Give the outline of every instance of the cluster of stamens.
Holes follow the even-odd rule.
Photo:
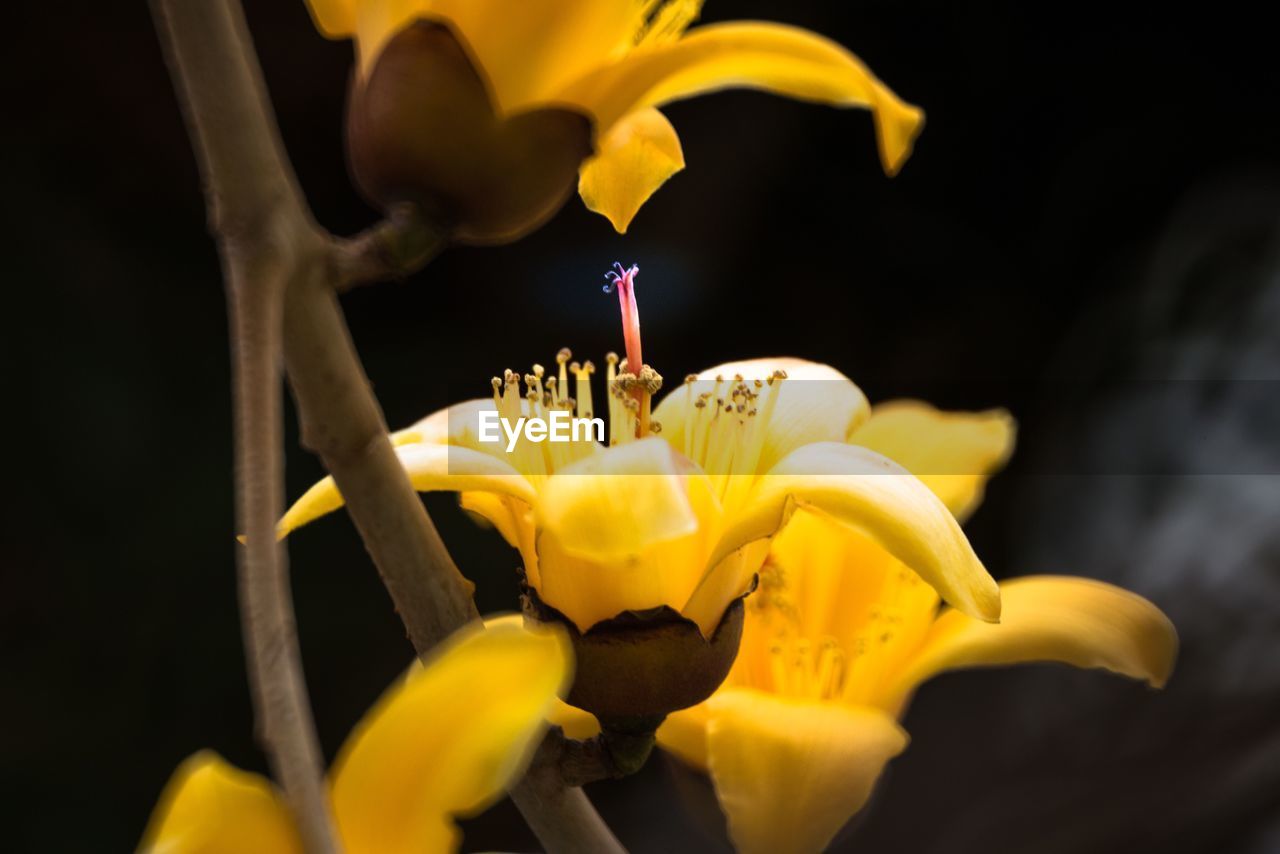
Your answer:
[[[885,573],[875,603],[867,611],[857,632],[842,642],[829,635],[811,639],[800,634],[799,612],[782,569],[770,560],[759,571],[759,588],[747,601],[754,617],[773,634],[767,653],[767,668],[762,674],[772,690],[790,696],[825,700],[841,697],[864,701],[875,694],[893,654],[894,642],[908,635],[905,625],[914,587],[924,582],[903,566]]]
[[[717,486],[723,503],[742,495],[751,484],[752,477],[759,473],[769,422],[776,407],[779,392],[786,377],[785,371],[776,370],[766,378],[748,380],[739,374],[729,378],[718,376],[713,380],[700,379],[695,375],[686,376],[684,386],[686,398],[681,450],[687,457],[700,465]]]

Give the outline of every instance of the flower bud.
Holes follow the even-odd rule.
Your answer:
[[[355,74],[348,101],[347,140],[350,166],[357,185],[373,204],[385,209],[402,202],[414,203],[448,229],[454,241],[483,244],[507,242],[528,233],[552,216],[576,187],[578,166],[593,150],[590,119],[572,110],[541,108],[506,117],[498,115],[488,85],[450,29],[442,24],[418,21],[398,32],[383,48],[366,75]]]
[[[743,624],[744,610],[742,598],[730,604],[710,640],[704,638],[697,625],[666,605],[641,612],[631,611],[596,624],[584,633],[557,611],[541,602],[533,589],[527,589],[524,598],[526,620],[563,625],[570,636],[576,659],[574,683],[566,701],[595,715],[606,729],[612,723],[648,718],[660,719],[668,713],[696,705],[709,697],[728,675],[738,650]]]

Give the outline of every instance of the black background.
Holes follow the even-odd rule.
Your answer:
[[[1047,375],[1120,371],[1148,341],[1139,307],[1163,291],[1152,258],[1199,199],[1212,198],[1199,233],[1219,234],[1222,217],[1243,217],[1218,265],[1251,271],[1280,208],[1280,81],[1270,27],[1244,2],[1206,5],[976,2],[711,2],[703,19],[771,18],[809,27],[848,45],[905,99],[925,107],[929,122],[905,171],[892,181],[880,174],[869,117],[750,93],[726,93],[669,107],[690,167],[654,196],[624,238],[573,198],[548,226],[511,247],[451,250],[419,275],[343,298],[354,336],[393,428],[458,398],[487,394],[490,375],[549,359],[564,344],[591,358],[621,346],[615,301],[600,294],[600,276],[613,261],[638,262],[646,357],[671,378],[728,359],[789,353],[833,364],[860,381],[872,399],[915,394],[952,406],[1012,405],[1034,447],[1037,423],[1016,398]],[[209,746],[240,766],[259,770],[235,609],[227,333],[217,257],[206,231],[197,173],[145,3],[22,4],[4,52],[4,222],[7,531],[0,564],[0,804],[8,850],[125,850],[135,844],[159,789],[182,757]],[[1096,850],[1130,850],[1153,837],[1178,850],[1268,850],[1260,832],[1280,792],[1253,791],[1232,811],[1205,811],[1193,787],[1155,809],[1141,792],[1178,773],[1217,785],[1181,735],[1168,737],[1166,763],[1144,776],[1142,753],[1131,799],[1101,792],[1108,769],[1070,766],[1078,807],[1005,839],[939,838],[971,799],[1011,804],[1031,782],[984,772],[980,746],[1006,738],[981,698],[1001,685],[1035,686],[1063,704],[1102,675],[1047,671],[1035,682],[999,673],[949,676],[922,692],[905,725],[916,739],[888,777],[872,816],[842,839],[858,851],[1034,849],[1060,827],[1101,813],[1120,815]],[[351,524],[339,514],[293,538],[290,551],[307,675],[327,755],[412,654]],[[375,219],[347,181],[340,130],[351,47],[319,38],[300,2],[246,4],[287,149],[320,223],[347,234]],[[695,777],[659,758],[639,777],[592,791],[623,840],[639,851],[722,846]],[[464,569],[479,583],[482,611],[515,607],[514,554],[461,516],[447,497],[428,501]],[[1017,463],[970,526],[977,549],[998,577],[1047,570],[1095,575],[1090,566],[1022,566]],[[521,849],[534,845],[508,804],[467,824],[467,849]],[[321,473],[317,462],[297,447],[290,414],[288,493],[294,497]],[[1180,701],[1119,682],[1108,696],[1168,717]],[[1109,744],[1129,741],[1123,718],[1096,704],[1084,727]],[[1260,709],[1245,702],[1209,713],[1249,718]],[[1223,292],[1220,278],[1196,279],[1196,296]],[[1187,654],[1213,663],[1213,638]],[[1177,602],[1145,589],[1177,617]]]

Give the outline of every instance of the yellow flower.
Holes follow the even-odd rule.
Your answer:
[[[1162,687],[1171,672],[1177,648],[1176,632],[1166,617],[1146,599],[1101,582],[1069,577],[1026,577],[1002,583],[1000,624],[984,623],[951,608],[938,609],[938,594],[915,573],[864,534],[802,509],[772,545],[756,594],[749,600],[740,654],[723,686],[704,704],[671,715],[658,732],[659,744],[711,777],[737,849],[744,852],[817,852],[866,802],[885,764],[907,746],[907,735],[896,723],[918,684],[944,670],[1049,660],[1106,669]],[[1001,464],[1012,444],[1012,424],[1004,413],[943,413],[919,402],[881,405],[849,439],[882,451],[921,475],[958,514],[967,514],[980,498],[985,476]],[[578,736],[590,735],[593,723],[562,705],[557,715]]]
[[[831,367],[794,359],[769,359],[727,364],[690,377],[650,413],[648,396],[661,381],[647,365],[639,376],[619,369],[641,361],[637,335],[627,335],[634,362],[608,357],[610,442],[534,443],[520,437],[509,454],[505,443],[480,442],[481,413],[498,414],[509,423],[568,409],[583,418],[595,415],[590,379],[595,368],[560,352],[555,376],[536,364],[524,383],[512,372],[494,380],[494,398],[456,405],[393,435],[398,454],[418,491],[457,490],[465,508],[489,521],[521,555],[530,598],[562,615],[572,626],[580,673],[569,700],[607,719],[635,715],[657,716],[704,700],[724,677],[736,650],[741,613],[734,603],[749,592],[770,548],[769,542],[803,506],[857,528],[930,582],[948,602],[979,620],[996,620],[1000,611],[999,592],[944,503],[920,480],[871,450],[848,443],[868,416],[868,402],[854,383]],[[637,649],[606,639],[590,650],[582,642],[656,612],[664,615],[668,646]],[[329,478],[304,493],[280,522],[281,535],[341,506],[342,498]],[[692,637],[671,628],[672,621],[689,626]]]
[[[803,100],[873,111],[883,168],[892,176],[907,158],[923,120],[921,111],[902,102],[851,53],[819,35],[778,23],[726,22],[685,31],[700,13],[701,0],[405,0],[307,0],[318,29],[331,38],[355,38],[358,61],[348,113],[348,139],[353,172],[364,190],[382,204],[412,199],[449,223],[456,239],[473,242],[506,241],[532,229],[554,213],[571,190],[579,167],[579,192],[589,208],[606,216],[621,233],[646,199],[685,164],[679,138],[657,108],[677,100],[732,87],[760,89]]]
[[[553,632],[531,632],[503,620],[486,630],[466,629],[449,641],[426,667],[416,665],[401,683],[389,690],[355,728],[340,753],[331,774],[330,795],[341,848],[357,854],[456,850],[461,835],[451,818],[475,813],[494,801],[523,769],[545,727],[546,712],[565,687],[572,664],[564,638]],[[201,751],[184,762],[166,786],[139,849],[157,854],[284,854],[303,850],[293,821],[279,793],[265,778],[233,768],[213,752]]]
[[[594,365],[571,363],[567,349],[558,355],[559,375],[548,376],[539,364],[523,379],[509,370],[503,379],[494,378],[495,397],[470,401],[430,415],[392,437],[398,454],[418,491],[459,491],[463,507],[488,520],[522,556],[528,585],[582,631],[626,612],[668,607],[691,619],[710,638],[729,604],[747,592],[768,551],[768,541],[785,526],[797,507],[810,507],[860,529],[934,585],[946,600],[978,619],[999,618],[999,592],[944,503],[921,481],[874,451],[848,443],[869,413],[865,397],[853,382],[829,366],[786,358],[729,363],[690,377],[655,408],[651,419],[661,430],[636,439],[642,413],[627,395],[636,380],[611,353],[608,362],[610,442],[532,443],[522,437],[508,454],[505,442],[480,442],[481,413],[492,412],[514,424],[521,417],[544,417],[558,408],[586,418],[595,414],[590,386]],[[287,512],[277,529],[281,536],[342,506],[342,498],[328,477],[308,490]],[[568,373],[576,374],[574,397],[569,395]]]

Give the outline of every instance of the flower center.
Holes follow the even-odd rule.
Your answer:
[[[782,568],[769,559],[759,572],[759,589],[747,602],[753,622],[769,637],[764,669],[755,669],[754,680],[765,679],[758,687],[786,696],[820,700],[845,699],[856,702],[872,702],[892,665],[929,623],[916,618],[932,614],[932,597],[921,597],[923,581],[903,566],[866,579],[868,589],[850,595],[850,591],[824,590],[823,600],[844,594],[850,601],[834,612],[827,601],[809,601],[809,597],[799,596]],[[832,623],[815,625],[808,608],[820,608],[832,615]],[[817,568],[798,566],[792,572],[814,572]],[[842,572],[860,572],[860,567],[841,567]],[[808,594],[817,593],[816,585]]]
[[[738,373],[729,379],[719,374],[712,380],[690,375],[685,378],[683,393],[686,397],[679,450],[708,474],[727,513],[746,495],[760,469],[769,426],[786,373],[776,369],[768,378],[748,380]]]

